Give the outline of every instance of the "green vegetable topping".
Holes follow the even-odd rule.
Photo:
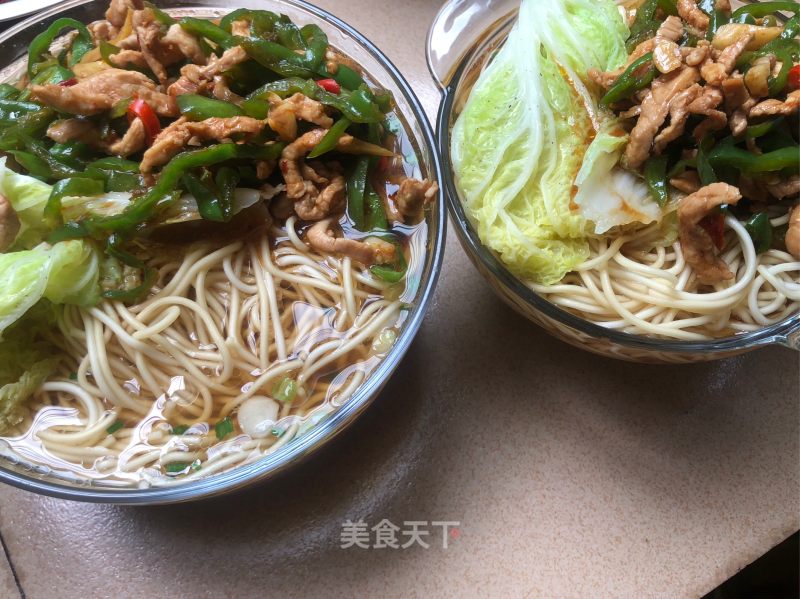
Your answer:
[[[234,426],[232,421],[230,417],[226,417],[221,420],[215,425],[215,430],[216,436],[218,440],[222,440],[230,434],[234,432]]]

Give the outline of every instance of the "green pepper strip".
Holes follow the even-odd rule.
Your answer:
[[[739,18],[746,14],[753,16],[754,18],[758,18],[773,14],[780,11],[785,11],[792,12],[796,14],[800,8],[800,3],[790,0],[785,1],[759,2],[743,6],[734,11],[731,16],[732,21],[737,22]]]
[[[608,106],[631,96],[637,91],[644,88],[652,82],[658,72],[652,63],[653,57],[653,53],[647,53],[629,66],[606,93],[601,100],[601,106]],[[645,73],[637,76],[635,72],[650,62],[650,65]]]
[[[368,181],[366,191],[366,226],[368,231],[385,230],[389,230],[389,225],[382,200],[372,185]]]
[[[52,121],[55,119],[56,113],[52,110],[48,108],[44,108],[32,113],[25,114],[15,125],[0,129],[0,150],[8,151],[18,149],[23,142],[23,136],[37,136],[43,133]]]
[[[775,53],[777,60],[781,62],[781,68],[779,72],[776,76],[770,76],[768,80],[768,89],[771,96],[776,96],[787,86],[790,71],[793,67],[793,61],[788,51],[782,50]]]
[[[219,193],[219,197],[225,222],[229,221],[233,216],[235,192],[241,180],[240,174],[238,170],[230,167],[223,167],[217,170],[215,178],[215,184]]]
[[[43,143],[36,140],[26,134],[21,134],[20,138],[26,149],[33,154],[46,163],[51,170],[54,178],[61,179],[72,177],[78,175],[78,170],[60,160],[55,156],[51,152]]]
[[[243,20],[251,23],[251,30],[260,37],[273,31],[276,23],[279,19],[278,15],[270,11],[261,10],[237,9],[224,17],[220,22],[219,27],[230,34],[232,30],[232,26],[234,22]]]
[[[304,57],[281,45],[272,41],[249,38],[240,43],[247,53],[249,57],[268,69],[284,77],[312,78],[315,74]]]
[[[8,151],[13,156],[17,163],[21,165],[31,176],[46,181],[53,179],[53,174],[47,163],[29,152],[13,150]]]
[[[142,269],[143,273],[143,279],[141,285],[129,290],[112,290],[104,291],[102,295],[106,298],[117,301],[130,302],[137,302],[150,290],[155,282],[157,273],[155,269],[149,267],[143,262],[134,256],[120,249],[123,242],[119,236],[115,235],[111,235],[106,246],[106,253],[123,263],[134,268]]]
[[[723,25],[727,24],[730,20],[727,13],[722,10],[716,9],[711,13],[709,24],[706,35],[706,39],[710,41],[714,38],[718,29]]]
[[[677,8],[677,4],[676,0],[658,0],[658,6],[666,15],[671,16],[676,16],[679,14]]]
[[[51,235],[49,239],[51,243],[68,239],[102,235],[106,233],[131,231],[151,218],[160,202],[175,192],[185,172],[201,167],[210,166],[235,159],[277,159],[282,151],[284,144],[276,143],[264,146],[253,147],[231,143],[226,143],[192,151],[183,152],[171,160],[162,170],[157,184],[120,214],[106,217],[91,218],[75,223],[68,223]]]
[[[306,50],[307,46],[301,34],[300,30],[291,20],[287,15],[281,15],[273,27],[280,44],[292,50]]]
[[[145,2],[145,7],[151,10],[157,22],[166,27],[169,27],[179,22],[167,13],[160,9],[151,2]]]
[[[61,163],[76,170],[82,170],[86,167],[86,163],[92,153],[92,151],[87,144],[77,141],[70,141],[65,143],[55,143],[49,150],[50,155]]]
[[[635,20],[631,26],[629,38],[627,44],[629,52],[635,47],[644,36],[651,37],[658,25],[654,21],[655,14],[658,7],[658,0],[647,0],[637,9]]]
[[[331,77],[336,81],[344,88],[350,90],[355,90],[360,88],[365,82],[359,73],[345,65],[341,64],[337,67],[337,72]]]
[[[0,99],[7,100],[11,100],[16,99],[20,92],[17,88],[12,85],[5,83],[0,84]]]
[[[798,169],[798,156],[800,152],[800,147],[796,146],[783,148],[759,155],[755,155],[748,151],[731,145],[720,145],[713,149],[708,156],[709,163],[714,166],[729,166],[748,173],[773,172],[789,168]]]
[[[24,116],[41,110],[41,106],[37,104],[23,101],[2,99],[0,102],[0,123],[6,125],[10,125],[15,123]]]
[[[196,176],[190,173],[186,173],[182,179],[183,184],[187,191],[195,198],[198,207],[198,211],[203,219],[215,222],[224,222],[226,219],[222,204],[218,195],[211,190]]]
[[[198,95],[187,94],[177,96],[176,100],[179,108],[182,115],[193,121],[202,121],[213,117],[226,118],[230,118],[243,115],[243,111],[234,104]]]
[[[348,200],[347,211],[350,218],[357,230],[364,230],[365,222],[365,195],[369,163],[369,157],[361,157],[357,160],[355,168],[347,183],[347,194]]]
[[[106,190],[110,192],[130,191],[143,188],[145,184],[144,177],[139,174],[139,165],[135,162],[115,157],[106,157],[95,161],[89,164],[83,174],[87,177],[104,181]]]
[[[190,34],[208,39],[226,50],[240,45],[241,39],[228,33],[222,28],[215,25],[208,20],[190,17],[185,17],[179,20],[180,26]]]
[[[754,216],[746,222],[745,227],[754,242],[755,249],[757,254],[763,253],[769,250],[773,241],[773,231],[768,214],[763,212]]]
[[[74,78],[74,73],[70,70],[58,64],[54,64],[38,72],[31,80],[28,86],[20,93],[17,99],[23,101],[28,99],[31,94],[30,88],[34,85],[55,84]]]
[[[385,265],[375,265],[370,268],[371,272],[379,278],[389,283],[399,283],[406,275],[408,265],[402,247],[394,237],[385,236],[384,239],[392,243],[396,248],[396,261],[393,266]]]
[[[321,28],[316,25],[310,24],[303,27],[300,31],[303,39],[307,45],[306,58],[309,65],[312,70],[318,71],[323,64],[325,59],[325,55],[329,46],[329,42],[327,36]]]
[[[384,116],[379,107],[372,99],[369,91],[361,89],[336,95],[324,90],[313,81],[293,77],[266,84],[249,95],[242,106],[246,114],[255,118],[265,118],[269,108],[263,104],[272,92],[283,98],[300,93],[325,105],[336,109],[354,123],[377,123],[382,121]]]
[[[754,139],[762,137],[770,132],[783,123],[784,119],[783,117],[779,117],[779,118],[747,127],[745,136],[750,139]]]
[[[101,195],[105,192],[104,183],[95,179],[80,177],[75,177],[59,181],[54,185],[50,195],[43,211],[44,218],[49,225],[55,227],[63,223],[61,214],[62,204],[63,197],[89,197]]]
[[[94,48],[92,37],[88,29],[83,23],[71,18],[60,18],[55,21],[43,32],[34,38],[29,47],[28,56],[28,75],[32,78],[34,74],[33,68],[36,63],[41,62],[42,57],[48,52],[55,38],[59,36],[63,29],[75,29],[79,32],[72,44],[71,66],[79,62],[85,54]]]
[[[717,175],[709,159],[709,152],[714,142],[713,137],[707,136],[699,144],[696,157],[698,174],[703,186],[709,185],[718,181]]]
[[[313,159],[333,150],[336,146],[339,140],[345,133],[347,129],[352,123],[349,119],[343,117],[335,123],[325,135],[318,145],[309,153],[308,158]]]
[[[647,185],[651,195],[660,207],[664,207],[669,200],[668,184],[667,173],[668,157],[663,156],[651,158],[644,164],[644,174]]]

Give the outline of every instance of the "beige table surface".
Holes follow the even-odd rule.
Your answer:
[[[15,577],[27,598],[88,597],[697,597],[710,590],[800,528],[800,403],[798,354],[773,348],[721,363],[683,367],[636,366],[584,354],[550,338],[501,304],[471,267],[452,233],[436,300],[409,355],[377,403],[345,435],[310,462],[269,485],[209,503],[145,509],[85,505],[44,498],[9,488],[0,488],[0,532],[14,572],[0,561],[0,597],[18,597]],[[407,76],[432,117],[439,98],[428,77],[423,55],[424,34],[439,5],[438,1],[323,0],[321,5],[344,18],[381,46]],[[432,540],[430,549],[340,549],[342,521],[362,519],[373,525],[385,518],[403,527],[403,521],[461,521],[460,536],[445,549]]]

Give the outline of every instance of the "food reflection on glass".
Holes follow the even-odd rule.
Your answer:
[[[789,1],[756,3],[732,10],[728,0],[649,0],[619,4],[609,0],[523,0],[517,22],[503,45],[483,67],[452,131],[451,154],[459,195],[483,243],[497,254],[509,270],[541,296],[592,323],[623,332],[675,340],[707,340],[757,330],[794,316],[800,311],[800,159],[798,115],[800,88],[798,3]],[[780,11],[791,13],[785,23]]]
[[[391,95],[375,85],[358,65],[329,45],[324,30],[263,10],[237,10],[219,20],[173,17],[154,6],[134,0],[113,0],[103,21],[88,24],[60,18],[30,44],[26,74],[19,81],[0,85],[0,335],[0,453],[75,480],[93,480],[120,487],[161,485],[204,477],[252,461],[302,436],[350,399],[392,348],[416,298],[426,254],[425,206],[437,195],[437,183],[428,180]]]

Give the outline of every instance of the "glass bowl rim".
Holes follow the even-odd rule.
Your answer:
[[[442,165],[447,207],[459,238],[466,252],[472,255],[507,292],[546,317],[592,338],[635,350],[676,354],[699,353],[725,354],[741,352],[773,344],[789,344],[789,340],[800,333],[800,312],[770,326],[724,338],[696,341],[670,340],[613,330],[591,322],[555,305],[534,291],[509,271],[498,257],[483,243],[465,211],[454,179],[450,149],[450,124],[458,91],[468,68],[479,55],[490,50],[488,42],[505,37],[516,19],[516,12],[498,19],[485,31],[475,33],[476,42],[459,58],[446,83],[440,82],[429,60],[429,69],[434,80],[439,83],[442,97],[437,117],[437,142]]]
[[[426,261],[413,309],[392,349],[347,403],[339,408],[326,420],[298,439],[272,454],[266,455],[251,463],[195,481],[162,487],[138,488],[107,488],[78,483],[60,482],[55,477],[31,476],[8,468],[0,462],[0,482],[28,491],[60,499],[97,503],[131,505],[154,505],[187,502],[226,494],[272,478],[298,464],[332,440],[354,422],[376,398],[401,362],[417,334],[432,299],[441,269],[446,242],[446,212],[444,208],[444,189],[442,185],[437,198],[426,218],[429,229],[428,238]],[[422,152],[427,151],[429,159],[425,164],[429,175],[442,182],[442,169],[432,126],[412,87],[391,60],[371,41],[352,26],[329,12],[303,0],[271,0],[276,3],[292,6],[324,21],[358,44],[373,57],[403,94],[412,112],[403,116],[412,124],[418,125],[422,135],[414,137]],[[42,21],[49,21],[65,11],[89,3],[94,0],[70,0],[33,15],[0,34],[0,45]],[[213,10],[222,6],[194,4],[187,0],[185,8]]]

